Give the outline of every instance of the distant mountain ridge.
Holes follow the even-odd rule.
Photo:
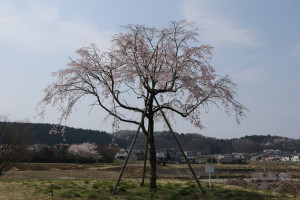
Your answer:
[[[293,139],[279,136],[263,135],[257,135],[247,136],[239,138],[227,139],[220,139],[209,137],[204,136],[200,134],[193,133],[181,134],[176,133],[177,138],[185,151],[189,150],[201,152],[203,154],[216,154],[221,153],[223,154],[236,152],[245,153],[261,152],[265,149],[270,149],[279,150],[284,153],[285,152],[300,152],[300,139]],[[168,131],[164,131],[160,132],[155,132],[155,136],[156,148],[160,150],[168,149],[177,148],[176,142],[172,136]],[[126,131],[122,130],[120,136],[127,142],[125,143],[129,145],[133,138],[136,131]],[[136,141],[135,147],[139,149],[144,149],[146,137],[142,133]]]
[[[238,138],[228,139],[220,139],[204,136],[200,134],[191,133],[183,134],[175,133],[182,146],[185,151],[189,150],[201,152],[203,154],[216,154],[221,153],[223,154],[235,152],[246,152],[244,153],[260,152],[264,149],[272,149],[279,150],[283,152],[300,152],[300,140],[277,136],[266,135],[255,135]],[[59,143],[66,143],[70,144],[88,142],[94,142],[100,146],[111,143],[113,135],[104,131],[100,131],[66,127],[64,137],[59,134],[49,134],[50,130],[55,126],[53,124],[31,123],[22,123],[12,122],[12,124],[20,124],[29,125],[33,133],[31,137],[31,143],[45,143],[49,145],[53,145]],[[161,150],[177,148],[175,141],[171,134],[167,131],[162,131],[160,132],[155,132],[155,141],[157,150]],[[128,130],[123,130],[119,132],[117,140],[116,141],[121,148],[129,148],[136,131]],[[140,133],[134,148],[143,150],[145,147],[146,136],[142,133]]]

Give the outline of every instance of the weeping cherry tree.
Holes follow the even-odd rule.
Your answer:
[[[94,44],[77,50],[78,58],[71,60],[67,67],[52,74],[58,79],[45,89],[45,95],[39,105],[40,112],[43,115],[47,106],[51,105],[56,107],[60,113],[61,120],[69,117],[79,100],[86,97],[94,98],[93,107],[105,111],[115,119],[113,123],[117,126],[119,122],[126,122],[139,126],[148,139],[150,159],[150,188],[156,188],[156,156],[154,132],[155,124],[163,118],[161,111],[170,119],[177,115],[184,118],[197,127],[202,128],[201,117],[207,110],[208,106],[215,105],[229,114],[233,114],[238,124],[244,116],[246,109],[237,99],[236,86],[228,76],[222,77],[216,75],[214,69],[210,64],[212,53],[212,47],[199,42],[198,28],[191,23],[185,21],[169,22],[168,27],[159,29],[142,25],[128,25],[124,27],[124,31],[114,35],[111,41],[111,49],[106,52],[100,51]]]

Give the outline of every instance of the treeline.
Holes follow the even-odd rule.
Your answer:
[[[97,160],[90,158],[86,157],[82,157],[76,156],[70,153],[66,150],[63,150],[57,151],[51,148],[41,148],[40,150],[36,151],[25,150],[23,153],[24,158],[20,161],[23,162],[43,163],[92,163],[97,162]]]
[[[244,153],[260,152],[264,149],[277,149],[283,152],[293,152],[295,151],[300,152],[300,140],[298,140],[276,136],[266,135],[258,135],[246,136],[241,138],[225,139],[218,139],[197,134],[191,133],[183,134],[175,133],[182,146],[185,151],[191,150],[200,152],[203,154],[217,154],[219,153],[223,154],[235,152],[246,152]],[[26,141],[27,144],[44,143],[50,146],[60,143],[77,144],[88,142],[94,143],[100,147],[110,144],[113,136],[105,131],[90,130],[67,127],[65,129],[64,137],[61,133],[55,134],[49,134],[50,130],[55,126],[50,124],[46,124],[24,123],[32,128],[30,132],[29,131]],[[170,132],[166,131],[155,132],[155,143],[157,150],[162,150],[175,148],[177,150],[177,145]],[[135,131],[129,130],[123,130],[119,132],[116,142],[120,148],[129,148],[130,145],[135,134]],[[146,138],[144,134],[140,133],[135,145],[135,149],[144,150]],[[15,123],[16,125],[21,123]]]
[[[104,131],[100,131],[85,129],[75,128],[69,127],[65,127],[63,135],[60,131],[64,127],[58,127],[52,124],[32,123],[7,122],[4,122],[16,126],[28,126],[30,130],[26,132],[26,140],[22,140],[27,144],[31,144],[42,143],[52,146],[55,144],[63,143],[70,144],[78,144],[87,142],[94,143],[99,146],[104,146],[112,142],[112,135]],[[123,148],[125,149],[126,145],[122,139],[116,139],[117,143]],[[55,133],[50,133],[53,128],[54,128],[59,132]]]
[[[224,154],[233,152],[232,140],[217,139],[209,137],[206,137],[200,134],[190,134],[192,133],[183,134],[175,133],[175,134],[179,141],[185,151],[195,151],[200,152],[203,154],[213,154],[224,153]],[[155,145],[158,150],[174,149],[178,149],[177,145],[173,137],[170,132],[166,131],[160,132],[155,132]],[[125,141],[128,146],[132,140],[134,136],[135,131],[121,131],[121,136]],[[138,138],[135,145],[136,149],[144,149],[145,147],[146,138],[144,134],[141,133]]]
[[[190,133],[184,134],[174,133],[185,151],[195,151],[200,152],[203,154],[224,154],[236,152],[244,153],[248,153],[261,152],[265,149],[272,149],[279,150],[283,152],[300,152],[300,140],[291,139],[278,136],[265,135],[257,135],[247,136],[239,138],[227,139],[218,139],[204,136],[200,134]],[[173,148],[177,149],[177,145],[173,137],[170,132],[166,131],[160,132],[155,132],[155,143],[158,150],[172,149]],[[124,130],[120,132],[121,139],[123,139],[126,144],[126,147],[130,145],[136,131]],[[144,149],[146,139],[145,134],[141,133],[138,138],[135,145],[136,149]]]
[[[45,163],[86,163],[105,162],[109,163],[113,162],[115,154],[118,152],[119,148],[112,148],[108,146],[98,147],[94,144],[90,144],[96,147],[95,152],[91,153],[92,149],[77,149],[75,153],[69,149],[57,150],[51,147],[47,147],[41,148],[37,150],[32,150],[25,148],[22,151],[22,158],[18,159],[19,162]]]
[[[87,142],[92,142],[97,144],[98,146],[105,145],[111,142],[112,138],[112,135],[105,132],[106,131],[101,131],[82,129],[67,127],[65,127],[64,134],[60,133],[61,132],[49,134],[52,128],[56,127],[55,126],[50,124],[31,124],[32,130],[34,133],[33,143],[44,143],[50,145],[61,143],[75,144]],[[58,132],[63,127],[58,127]]]

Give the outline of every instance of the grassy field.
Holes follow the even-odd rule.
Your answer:
[[[78,179],[79,180],[55,180],[44,179],[40,180],[0,180],[0,199],[53,199],[66,199],[148,199],[163,199],[167,200],[186,199],[202,199],[204,198],[194,182],[182,180],[162,180],[158,181],[158,188],[155,190],[149,190],[146,183],[144,189],[138,185],[140,180],[134,179],[128,179],[121,181],[117,195],[111,195],[110,191],[113,187],[114,182],[110,180]],[[291,195],[280,193],[246,188],[234,186],[230,186],[219,184],[213,184],[211,191],[209,188],[207,183],[202,183],[207,192],[207,199],[247,199],[251,200],[256,199],[290,199],[294,197]]]
[[[167,200],[174,199],[204,199],[200,191],[191,177],[186,165],[180,164],[175,164],[164,166],[158,166],[158,188],[155,190],[149,190],[147,181],[145,187],[140,187],[141,176],[142,172],[142,163],[134,161],[129,164],[124,173],[123,178],[118,188],[118,194],[113,196],[110,192],[119,173],[122,161],[118,161],[110,165],[101,163],[93,164],[45,164],[39,163],[17,164],[9,171],[4,176],[0,177],[0,200],[5,199],[53,199],[71,199],[163,199]],[[202,173],[204,169],[205,165],[193,165],[202,184],[207,191],[207,199],[300,199],[300,196],[290,193],[281,193],[266,187],[254,187],[231,185],[227,185],[224,178],[222,182],[212,184],[211,191],[208,186],[206,174]],[[263,167],[262,163],[253,163],[249,165],[228,165],[214,164],[215,168],[218,173],[214,174],[214,178],[227,177],[245,177],[250,176],[252,172],[257,172],[262,171]],[[289,172],[294,176],[299,176],[300,167],[292,164],[280,163],[279,170]],[[275,168],[274,163],[268,163],[269,170]],[[62,180],[61,177],[72,177],[72,180]],[[212,181],[217,181],[217,178]]]

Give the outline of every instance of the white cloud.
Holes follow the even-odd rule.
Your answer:
[[[23,51],[32,51],[42,53],[54,53],[58,51],[64,51],[62,50],[72,51],[83,46],[89,45],[91,43],[95,43],[103,49],[108,47],[110,38],[112,32],[99,30],[100,29],[95,26],[86,22],[75,20],[77,21],[69,21],[60,19],[59,12],[56,8],[50,7],[45,7],[36,5],[28,8],[24,11],[20,11],[16,9],[11,5],[0,0],[0,43],[4,44],[10,47]]]
[[[221,15],[220,11],[211,10],[216,7],[211,1],[195,0],[188,0],[184,2],[183,11],[185,19],[196,22],[198,26],[203,30],[201,34],[204,38],[204,40],[214,45],[217,44],[227,43],[228,44],[239,44],[253,46],[258,45],[256,37],[253,30],[250,28],[245,28],[241,27],[237,24],[236,20],[229,19]]]

